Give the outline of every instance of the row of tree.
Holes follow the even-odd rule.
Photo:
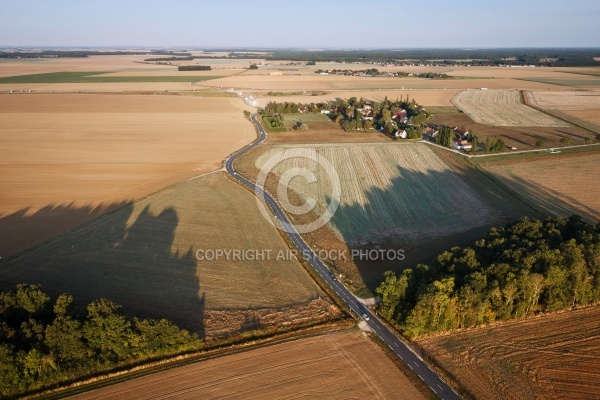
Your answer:
[[[92,302],[84,308],[79,307],[70,294],[63,294],[53,301],[39,286],[21,284],[15,290],[0,293],[0,396],[11,396],[62,381],[109,369],[125,362],[176,353],[200,347],[202,343],[199,338],[165,320],[143,320],[126,318],[119,305],[104,299]]]
[[[211,70],[211,66],[201,65],[188,65],[184,66],[180,66],[178,67],[178,71],[209,71]]]
[[[376,290],[382,300],[378,307],[378,313],[412,338],[455,329],[473,327],[497,321],[523,317],[540,312],[553,311],[593,303],[600,301],[600,224],[590,226],[577,215],[566,218],[549,218],[542,220],[524,218],[501,229],[492,229],[480,240],[469,247],[455,247],[448,251],[441,253],[431,265],[420,264],[414,269],[406,269],[399,276],[391,272],[386,272],[384,281]]]

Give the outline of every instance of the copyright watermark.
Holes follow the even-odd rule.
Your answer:
[[[288,249],[284,250],[262,249],[207,249],[195,251],[195,259],[202,262],[221,261],[286,261],[303,259],[308,260],[315,256],[324,261],[405,261],[405,251],[402,249],[371,249],[361,250],[357,249],[349,250],[317,250],[313,251],[307,250],[301,251]]]
[[[315,231],[328,223],[335,213],[340,203],[341,189],[339,177],[332,163],[326,158],[313,149],[288,149],[283,156],[279,153],[273,154],[261,168],[256,181],[255,191],[260,212],[273,226],[288,233],[307,233]],[[297,165],[300,158],[314,162],[317,167],[321,167],[324,172],[324,176],[329,180],[331,190],[329,203],[324,211],[314,220],[308,223],[295,225],[271,216],[268,210],[269,206],[264,190],[268,175],[279,165],[288,160],[295,160]],[[292,178],[303,177],[308,184],[317,182],[317,177],[312,169],[296,167],[291,167],[280,173],[277,189],[277,200],[283,210],[289,214],[298,216],[306,214],[314,210],[318,203],[318,199],[308,198],[302,206],[296,206],[291,203],[287,193]]]

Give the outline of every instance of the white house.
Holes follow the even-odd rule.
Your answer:
[[[404,139],[407,138],[407,132],[404,130],[397,130],[394,135],[397,139],[399,137]]]

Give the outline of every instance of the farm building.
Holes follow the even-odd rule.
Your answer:
[[[463,151],[471,150],[472,148],[472,144],[469,142],[465,140],[459,140],[461,141],[457,141],[453,142],[453,147],[459,150],[465,150]]]
[[[394,135],[396,138],[401,137],[399,138],[405,139],[407,136],[407,132],[404,130],[397,130],[394,134]]]

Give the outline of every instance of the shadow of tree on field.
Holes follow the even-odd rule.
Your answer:
[[[399,175],[391,180],[385,189],[373,188],[364,193],[365,203],[346,204],[341,198],[341,204],[330,222],[351,250],[404,250],[405,260],[390,259],[386,256],[375,261],[370,258],[353,258],[363,281],[372,294],[382,281],[384,271],[392,270],[398,273],[419,263],[428,263],[443,251],[457,245],[466,246],[478,239],[492,226],[503,226],[508,217],[515,218],[532,214],[524,212],[525,208],[514,207],[512,213],[507,213],[504,198],[491,189],[492,194],[475,192],[458,174],[451,170],[438,171],[434,170],[420,171],[398,168]],[[522,180],[514,190],[522,198],[533,199],[540,212],[547,215],[554,215],[555,210],[574,210],[566,202],[557,198],[551,191],[541,191]]]
[[[67,204],[50,204],[34,211],[29,206],[9,214],[0,215],[0,259],[10,256],[58,235],[62,233],[101,216],[111,211],[130,204],[128,201],[117,202],[94,205],[86,205],[78,206],[73,203]]]
[[[0,261],[0,290],[8,290],[21,283],[40,284],[49,293],[55,295],[66,292],[87,303],[100,298],[106,298],[121,304],[128,315],[143,318],[166,318],[181,327],[204,336],[204,319],[205,297],[200,294],[199,282],[196,273],[196,261],[192,249],[182,254],[172,252],[175,231],[179,223],[179,219],[174,208],[164,208],[159,214],[153,214],[147,205],[134,220],[130,220],[135,207],[131,202],[89,223],[24,252]],[[78,210],[71,208],[70,213],[88,212],[89,208]],[[21,223],[28,224],[27,217],[21,216]]]

